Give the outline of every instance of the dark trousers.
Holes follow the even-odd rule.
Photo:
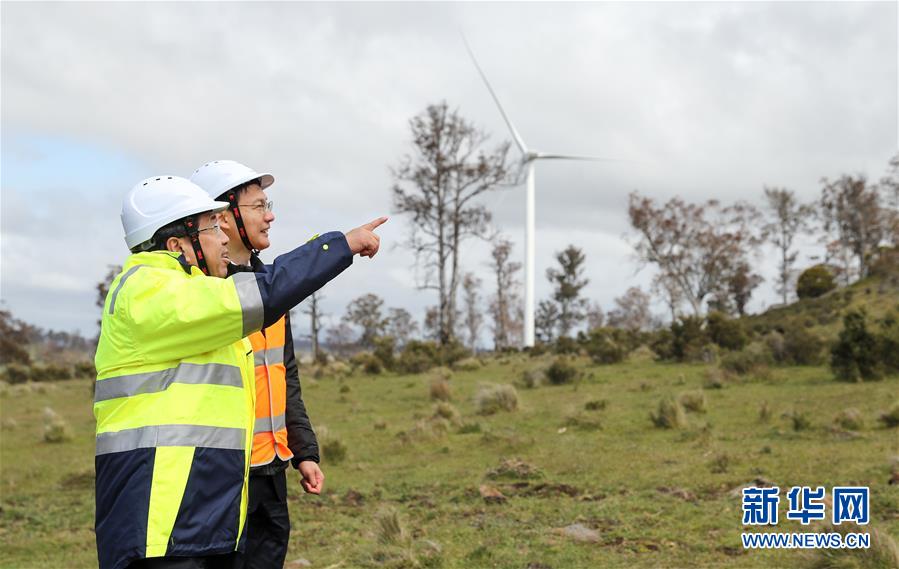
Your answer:
[[[217,555],[201,557],[165,557],[141,559],[128,565],[126,569],[237,569],[239,560],[236,553],[231,554]]]
[[[247,535],[246,548],[242,567],[246,569],[282,569],[286,558],[290,529],[287,501],[286,470],[273,475],[251,476],[249,480],[249,498],[246,529]]]

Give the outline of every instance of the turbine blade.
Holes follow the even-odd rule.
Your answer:
[[[521,152],[526,155],[528,154],[527,148],[522,138],[508,117],[497,96],[489,82],[485,74],[479,64],[464,34],[460,32],[464,43],[469,54],[475,66],[497,106],[512,135],[515,142]]]
[[[536,153],[536,159],[555,159],[578,160],[588,161],[607,162],[628,162],[628,160],[582,155],[569,155],[545,153]]]

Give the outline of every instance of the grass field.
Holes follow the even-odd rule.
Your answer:
[[[701,389],[706,379],[706,367],[640,362],[598,367],[580,360],[584,376],[574,384],[518,389],[518,410],[485,416],[476,413],[475,394],[482,384],[519,382],[523,371],[548,364],[548,360],[517,355],[491,360],[478,371],[456,372],[449,381],[458,418],[445,408],[447,419],[431,420],[436,404],[429,398],[430,375],[304,379],[304,397],[315,425],[324,427],[326,491],[320,498],[302,494],[295,472],[290,475],[292,535],[287,567],[344,567],[546,568],[603,567],[809,567],[815,555],[796,551],[744,551],[741,545],[741,499],[735,489],[759,477],[784,487],[854,485],[871,486],[872,527],[899,538],[899,485],[887,485],[899,453],[899,429],[882,427],[876,417],[899,398],[899,380],[854,384],[835,382],[825,368],[782,368],[761,379],[726,381],[722,389],[706,389],[707,413],[690,413],[685,429],[656,429],[648,416],[663,397]],[[74,381],[31,389],[14,387],[2,398],[2,496],[0,504],[0,567],[96,567],[93,527],[93,424],[89,381]],[[44,408],[50,406],[70,423],[75,438],[54,445],[43,441]],[[854,432],[832,427],[835,415],[849,406],[861,411],[865,426]],[[811,426],[796,431],[786,413],[804,414]],[[781,522],[778,531],[802,531],[797,523]],[[338,456],[342,442],[347,457],[336,464],[327,455]],[[764,401],[771,415],[767,423],[759,418]]]

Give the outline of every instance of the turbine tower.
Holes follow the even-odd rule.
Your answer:
[[[528,148],[523,139],[507,115],[485,74],[478,62],[464,34],[462,35],[467,50],[473,62],[498,108],[511,133],[514,140],[522,155],[521,164],[527,168],[526,189],[525,260],[525,273],[524,346],[533,348],[535,341],[535,164],[537,160],[550,159],[599,161],[614,162],[618,160],[591,156],[554,154],[536,151]]]

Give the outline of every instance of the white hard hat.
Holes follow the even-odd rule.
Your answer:
[[[196,170],[189,180],[199,186],[212,198],[216,199],[227,191],[246,183],[258,179],[262,188],[265,189],[273,184],[275,178],[269,173],[260,173],[240,163],[230,160],[217,160],[205,164]]]
[[[132,188],[123,200],[121,218],[127,246],[131,249],[151,239],[156,231],[169,223],[188,216],[209,211],[220,211],[228,206],[227,202],[214,201],[199,187],[184,178],[176,176],[157,176],[141,181]]]

